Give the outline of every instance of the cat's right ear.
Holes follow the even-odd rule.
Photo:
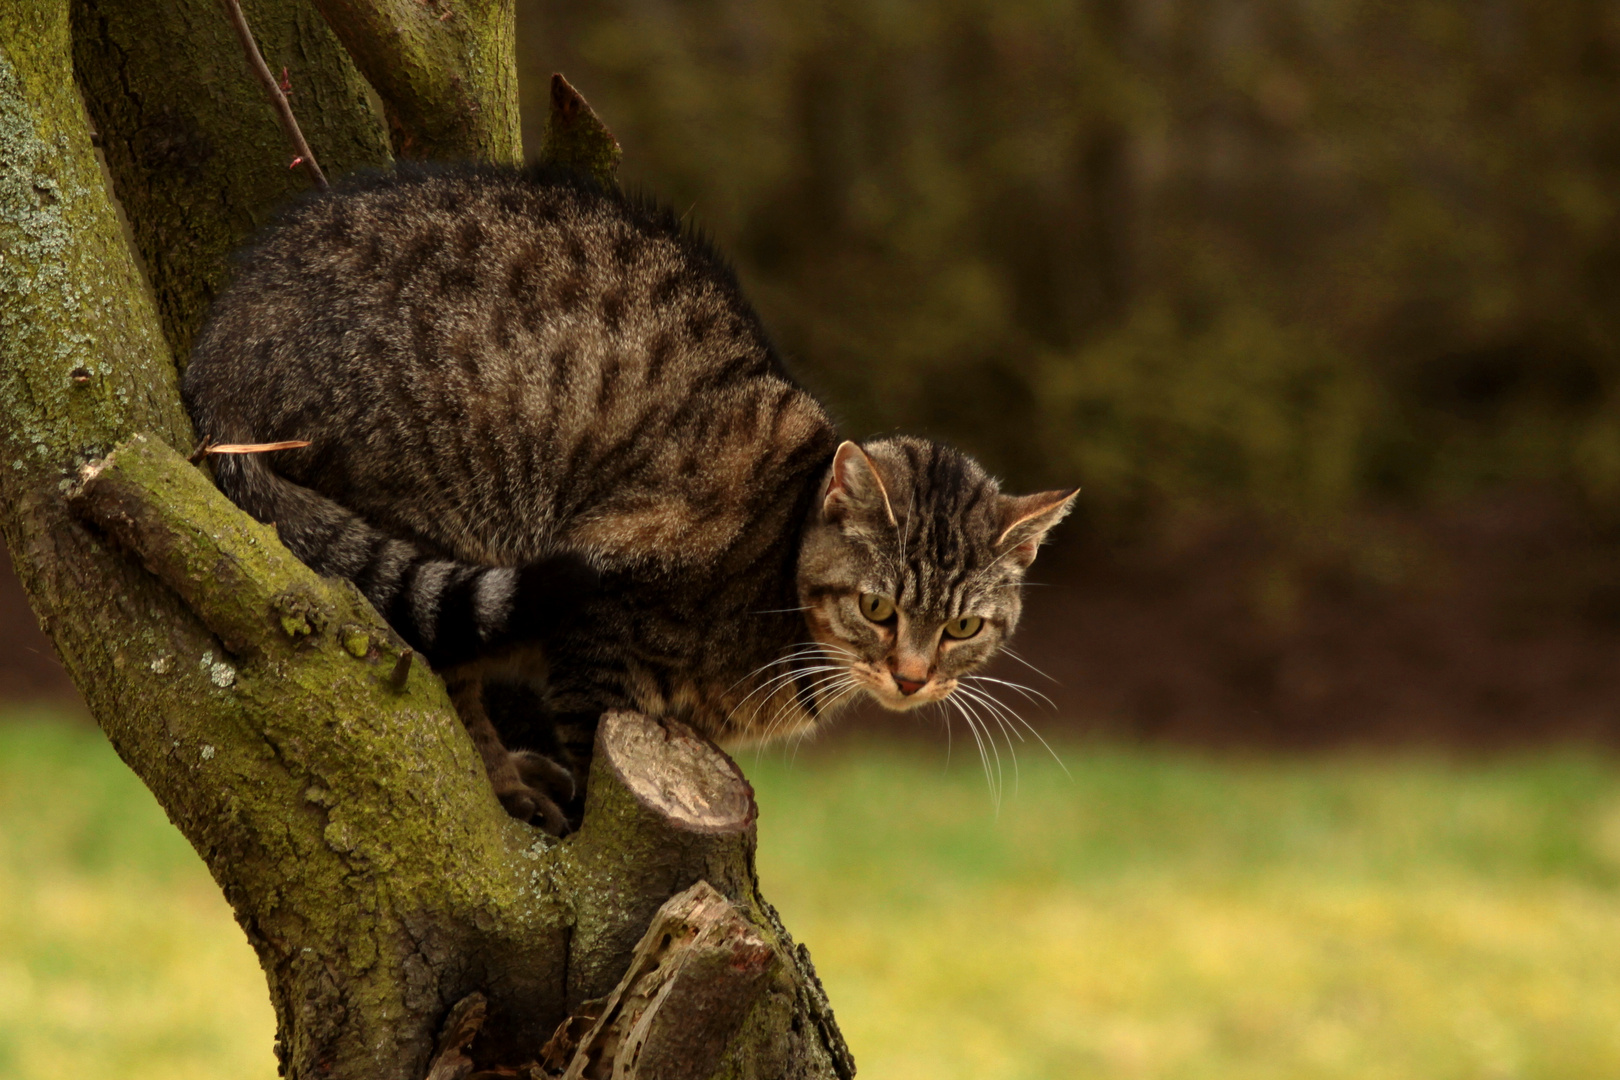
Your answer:
[[[1070,512],[1080,488],[1042,492],[1026,496],[1000,496],[1000,505],[1002,530],[996,544],[1020,567],[1026,568],[1034,561],[1037,551],[1047,532]]]
[[[837,448],[827,482],[822,505],[823,519],[836,525],[852,515],[867,517],[882,517],[892,526],[898,525],[884,483],[875,463],[855,442],[846,440]]]

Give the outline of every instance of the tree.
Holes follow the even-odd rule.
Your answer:
[[[0,526],[36,612],[102,729],[210,867],[261,960],[278,1017],[277,1052],[287,1077],[461,1078],[470,1074],[589,1077],[847,1077],[855,1072],[812,968],[756,888],[752,792],[730,759],[681,725],[629,713],[608,714],[600,729],[581,832],[558,842],[504,815],[441,685],[349,584],[316,578],[264,527],[234,509],[186,457],[196,438],[178,397],[178,364],[228,269],[228,255],[305,183],[217,0],[0,0]],[[516,161],[519,152],[511,0],[251,0],[246,10],[262,53],[291,93],[304,133],[332,175],[402,157]],[[548,154],[600,171],[611,167],[610,138],[564,81],[555,80]]]

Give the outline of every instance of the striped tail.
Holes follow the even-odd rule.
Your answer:
[[[277,475],[258,454],[232,454],[214,458],[218,485],[232,501],[261,521],[274,522],[282,541],[300,560],[322,575],[350,579],[407,643],[436,668],[452,667],[514,643],[541,640],[553,634],[598,586],[597,574],[584,558],[575,554],[558,555],[518,568],[482,566],[439,557],[410,542],[391,537],[333,501]]]

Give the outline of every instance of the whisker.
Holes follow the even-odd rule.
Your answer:
[[[958,690],[967,691],[989,700],[1006,709],[1010,720],[1022,725],[1043,747],[1068,778],[1072,780],[1072,775],[1062,759],[1034,726],[1014,710],[1009,709],[982,689],[967,687],[958,682]],[[1023,735],[1018,736],[1023,742]]]
[[[765,691],[772,691],[782,684],[800,677],[832,671],[839,672],[847,670],[842,664],[826,664],[807,668],[796,668],[773,676],[763,682],[737,703],[727,714],[728,723],[748,701]],[[772,695],[767,692],[766,701]]]
[[[765,744],[773,740],[777,729],[789,714],[797,699],[796,694],[793,699],[779,705],[759,735],[755,750],[755,760],[757,764]],[[810,693],[814,695],[827,685],[838,686],[841,679],[847,687],[858,689],[858,685],[844,668],[839,670],[833,674],[820,676],[810,687]],[[846,690],[833,698],[820,711],[825,712],[830,705],[841,699]],[[808,730],[800,734],[806,734]]]
[[[946,706],[946,700],[939,700],[929,704],[937,713],[943,719],[947,734],[947,755],[944,768],[948,772],[952,750],[952,728],[950,722],[950,713]]]
[[[829,648],[834,648],[858,659],[858,655],[851,650],[838,646],[832,646],[819,642],[810,642],[793,645],[786,654],[757,667],[726,688],[727,693],[751,678],[779,665],[788,664],[800,659],[812,658],[833,659],[825,654]]]
[[[959,685],[958,690],[969,690],[968,699],[982,705],[990,717],[997,725],[1007,743],[1010,757],[1014,766],[1015,780],[1014,790],[1016,794],[1020,787],[1020,768],[1012,735],[1016,730],[1010,731],[1005,719],[1006,709],[1002,704],[982,694]],[[994,750],[994,734],[985,724],[986,733]],[[1023,737],[1019,733],[1018,739],[1023,742]]]
[[[1059,680],[1037,667],[1006,645],[1002,645],[1000,651],[1021,664],[1055,684],[1059,684]]]
[[[981,689],[964,686],[959,683],[957,690],[967,696],[972,700],[983,704],[992,715],[999,718],[1004,718],[1012,714],[1005,704],[991,697]],[[1018,734],[1019,741],[1023,741],[1023,736]]]
[[[968,726],[978,748],[982,766],[997,816],[999,816],[1000,800],[1000,791],[991,772],[990,759],[985,747],[985,741],[981,736],[978,723],[963,701],[953,699],[946,699],[952,701]],[[999,768],[999,752],[997,752],[997,762]]]
[[[819,725],[810,725],[801,729],[795,736],[792,743],[792,760],[795,761],[799,748],[820,729]],[[822,711],[829,711],[840,701],[851,693],[858,691],[860,687],[853,679],[849,679],[846,686],[834,697],[827,704]]]
[[[847,669],[837,665],[833,665],[809,670],[801,673],[808,675],[815,673],[816,677],[810,680],[808,685],[802,688],[796,687],[786,702],[779,706],[778,711],[791,707],[799,702],[801,696],[808,696],[813,700],[822,686],[850,677]],[[777,681],[780,685],[782,681],[779,676]]]
[[[973,703],[973,698],[967,698],[959,704],[973,719],[981,730],[995,761],[996,782],[995,787],[995,799],[998,813],[1004,790],[1004,766],[991,730]]]
[[[812,699],[816,698],[823,687],[836,686],[846,683],[853,684],[853,679],[845,669],[839,669],[834,674],[820,676],[809,688],[808,692]],[[779,705],[766,725],[761,738],[766,741],[772,738],[777,728],[790,714],[797,701],[797,693],[793,698]]]
[[[1024,685],[994,677],[981,675],[967,675],[962,678],[978,681],[994,683],[1006,686],[1018,692],[1033,703],[1038,701],[1055,710],[1057,706],[1047,695]]]

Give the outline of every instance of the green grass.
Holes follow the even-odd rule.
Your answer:
[[[881,1080],[1161,1077],[1191,1080],[1294,1078],[1579,1078],[1620,1076],[1620,768],[1577,753],[1465,766],[1412,758],[1238,760],[1102,747],[1066,748],[1072,779],[1032,752],[997,814],[975,763],[922,748],[879,745],[806,756],[742,755],[762,802],[760,875],[789,926],[811,948],[865,1077]],[[93,730],[35,719],[0,724],[0,1077],[272,1077],[272,1021],[255,961],[199,862]]]
[[[204,867],[149,795],[92,727],[42,718],[8,716],[0,725],[0,1079],[17,1080],[101,1076],[121,1080],[267,1080],[277,1074],[271,1048],[275,1025],[256,960]]]

